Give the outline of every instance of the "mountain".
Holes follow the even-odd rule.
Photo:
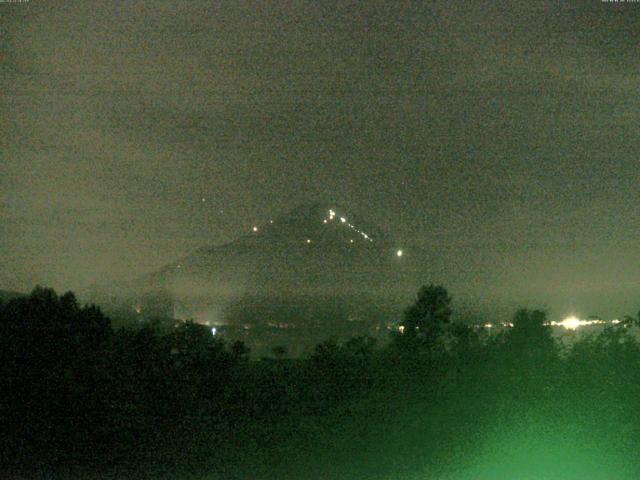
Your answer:
[[[134,294],[128,299],[131,309],[141,314],[187,318],[214,325],[243,324],[339,323],[346,320],[379,318],[399,309],[395,307],[400,296],[406,306],[406,292],[415,289],[415,282],[407,282],[406,258],[398,256],[398,246],[386,232],[354,213],[333,205],[315,203],[302,205],[274,220],[266,220],[235,240],[223,245],[205,247],[137,280],[126,288]]]

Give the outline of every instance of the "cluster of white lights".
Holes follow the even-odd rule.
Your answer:
[[[373,239],[366,233],[362,231],[357,228],[352,224],[348,222],[346,218],[341,216],[339,217],[340,223],[344,224],[360,235],[366,240],[373,243]],[[323,223],[327,224],[331,221],[335,220],[337,216],[336,212],[332,209],[328,210],[329,215],[328,218],[323,219]],[[396,251],[396,257],[402,257],[404,252],[400,249]],[[256,225],[252,226],[252,230],[255,234],[259,232],[259,227]],[[306,244],[311,244],[312,240],[307,238],[305,241]],[[353,244],[354,240],[350,238],[349,243]],[[274,223],[274,220],[269,220],[270,225]]]
[[[545,323],[546,326],[559,327],[569,330],[577,330],[579,327],[597,325],[605,325],[608,323],[615,325],[620,323],[620,319],[614,319],[609,322],[600,319],[584,320],[572,315],[572,316],[567,317],[560,321],[552,321]],[[489,323],[482,324],[481,327],[489,329],[499,326],[506,328],[510,328],[514,326],[511,322],[497,324]]]
[[[558,327],[562,327],[568,330],[575,330],[580,327],[584,326],[595,325],[600,325],[608,323],[603,320],[582,320],[575,316],[569,316],[559,322],[553,321],[549,322],[548,325]],[[611,323],[616,324],[620,322],[617,320],[612,320]]]
[[[367,241],[373,242],[370,236],[364,232],[358,229],[353,225],[347,221],[346,217],[340,217],[340,222],[344,224],[362,236]],[[326,224],[330,221],[333,221],[336,217],[336,212],[330,208],[329,213],[329,218],[322,221]],[[352,239],[349,243],[353,243]]]
[[[482,325],[483,328],[491,329],[496,327],[509,328],[513,327],[513,323],[509,322],[498,323],[500,324],[487,323]]]

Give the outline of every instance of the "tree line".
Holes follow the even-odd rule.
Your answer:
[[[567,346],[554,339],[543,310],[517,310],[512,327],[492,336],[471,325],[452,323],[451,297],[443,286],[423,286],[400,320],[401,327],[384,346],[366,335],[341,343],[331,340],[318,344],[311,355],[293,359],[275,352],[274,358],[252,359],[242,342],[228,344],[202,325],[186,321],[170,331],[146,328],[113,330],[109,319],[95,306],[81,306],[73,293],[57,294],[52,289],[37,287],[29,295],[0,304],[0,447],[3,471],[15,476],[51,478],[96,471],[133,477],[143,472],[156,478],[187,478],[195,472],[207,472],[214,478],[408,478],[414,473],[451,474],[448,469],[485,468],[489,479],[505,461],[502,451],[522,452],[522,459],[550,456],[542,446],[549,442],[568,447],[561,438],[581,438],[585,466],[594,461],[589,448],[612,450],[610,463],[619,462],[635,472],[640,463],[620,453],[640,448],[640,414],[635,406],[640,395],[640,349],[629,322],[608,326]],[[578,473],[582,467],[568,460],[554,464]]]

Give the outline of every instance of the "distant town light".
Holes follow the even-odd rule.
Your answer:
[[[324,219],[323,222],[325,224],[329,223],[328,222],[327,219]]]
[[[311,242],[311,239],[307,239],[306,242],[308,244],[312,243]]]
[[[403,256],[403,252],[400,248],[396,253],[397,257],[401,257]]]
[[[350,239],[350,243],[354,243],[354,240],[352,239]]]
[[[254,231],[252,232],[258,232],[258,228],[257,226],[253,226],[252,230]]]
[[[216,327],[212,327],[211,330],[212,335],[214,335],[215,336],[217,332],[217,331]]]
[[[567,329],[571,330],[575,330],[576,329],[584,323],[581,320],[575,316],[571,316],[564,319],[560,322],[560,325]]]
[[[346,218],[344,217],[340,217],[340,221],[343,223],[346,223]]]
[[[555,327],[562,327],[568,330],[576,330],[580,327],[600,324],[607,323],[601,320],[583,320],[573,315],[565,318],[560,322],[552,321],[546,324]],[[611,322],[615,324],[615,320]]]

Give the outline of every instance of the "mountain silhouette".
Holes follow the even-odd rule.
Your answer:
[[[299,206],[279,217],[252,226],[247,233],[226,244],[204,247],[137,280],[126,288],[135,294],[129,303],[136,312],[182,318],[192,318],[199,322],[213,324],[276,322],[315,322],[330,318],[338,322],[347,318],[373,316],[373,306],[392,303],[394,294],[403,283],[406,259],[397,256],[398,246],[386,232],[359,215],[339,206],[319,203],[308,203]]]

